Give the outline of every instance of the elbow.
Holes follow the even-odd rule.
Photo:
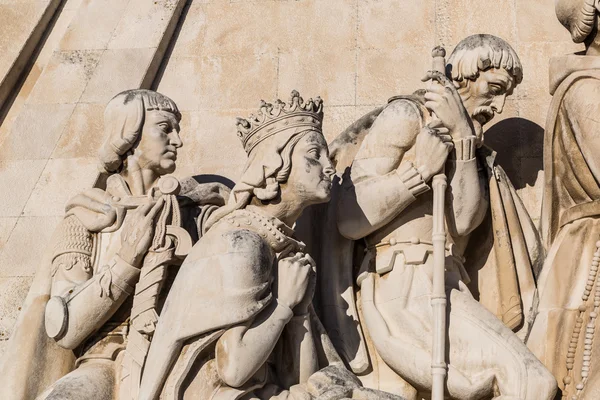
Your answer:
[[[470,221],[466,222],[459,222],[456,224],[454,235],[460,237],[464,237],[468,235],[474,231],[477,226],[477,225],[472,222],[473,221]]]
[[[217,371],[218,376],[227,386],[235,388],[243,386],[252,376],[253,374],[243,371],[245,365],[244,358],[232,353],[226,349],[223,343],[218,343],[215,351]]]
[[[356,225],[351,219],[342,219],[338,218],[337,224],[340,234],[344,237],[351,240],[358,240],[365,236],[360,235],[360,230]]]
[[[235,362],[226,365],[222,365],[218,362],[218,368],[217,372],[222,381],[228,386],[233,388],[237,388],[243,386],[251,377],[239,370]]]

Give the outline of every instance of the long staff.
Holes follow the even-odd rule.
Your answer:
[[[447,176],[443,173],[434,176],[432,181],[433,195],[433,227],[432,232],[433,254],[433,289],[431,301],[433,316],[433,331],[432,364],[431,368],[432,378],[432,400],[444,400],[446,376],[447,372],[445,354],[447,332],[446,331],[446,309],[445,274],[445,249],[446,241],[445,218],[445,195],[447,184]],[[445,57],[446,53],[443,47],[437,46],[432,50],[433,70],[445,73]]]

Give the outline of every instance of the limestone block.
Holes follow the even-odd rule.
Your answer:
[[[80,98],[102,54],[102,50],[70,50],[68,51],[58,51],[54,53],[49,63],[43,71],[27,101],[29,103],[37,104],[52,103],[76,103]]]
[[[0,277],[32,277],[41,263],[45,260],[46,255],[51,238],[56,228],[62,217],[20,217],[4,249],[0,254]]]
[[[105,49],[129,2],[121,0],[105,0],[101,1],[89,0],[82,0],[79,6],[76,14],[64,35],[60,43],[60,50]],[[90,26],[95,27],[90,30]]]
[[[152,79],[144,85],[141,85],[145,79],[149,70],[155,72],[158,66],[156,65],[150,68],[153,63],[156,50],[152,48],[137,48],[133,49],[111,49],[104,51],[90,79],[80,100],[81,102],[88,103],[105,104],[118,93],[128,88],[135,88],[149,85]],[[152,78],[154,73],[149,73]]]
[[[549,41],[558,44],[565,42],[571,43],[571,39],[569,33],[560,23],[556,17],[555,8],[548,3],[548,1],[542,0],[516,0],[516,14],[518,30],[517,32],[519,41]],[[531,15],[535,15],[535,19],[532,19]],[[524,53],[519,54],[524,56]]]
[[[18,217],[0,217],[0,252],[1,252],[8,240],[17,222]]]
[[[22,303],[25,299],[33,278],[29,277],[12,277],[10,278],[0,278],[0,343],[3,339],[7,339],[10,335],[20,312]]]
[[[107,49],[151,48],[157,48],[165,35],[168,40],[171,35],[170,33],[164,34],[174,28],[185,2],[182,0],[158,0],[154,1],[142,0],[129,0],[127,7],[124,11],[108,45]]]
[[[355,106],[325,106],[324,110],[323,129],[323,133],[328,143],[334,139],[357,119],[355,116]]]
[[[172,52],[171,56],[175,57],[184,56],[200,56],[204,53],[203,49],[207,27],[208,18],[206,10],[207,6],[201,2],[194,1],[186,11],[185,9],[182,18],[184,22],[178,27],[177,40]]]
[[[236,132],[236,117],[245,117],[256,109],[239,109],[237,110],[211,111],[182,111],[181,132],[181,138],[184,144],[178,151],[177,169],[175,173],[179,178],[199,174],[219,174],[234,181],[238,180],[247,159],[241,147],[231,145],[237,139]],[[203,168],[197,168],[200,163]]]
[[[319,93],[327,106],[346,106],[355,104],[356,64],[356,50],[333,49],[326,53],[317,52],[295,51],[280,53],[279,57],[278,80],[278,93],[286,93],[293,89],[298,90],[302,93]]]
[[[357,83],[357,105],[382,105],[386,103],[389,97],[400,94],[410,93],[423,87],[421,79],[431,67],[431,56],[430,50],[424,51],[423,47],[398,46],[393,52],[371,49],[367,50],[359,49],[358,54]],[[407,64],[415,67],[407,68]]]
[[[0,161],[0,193],[0,204],[3,204],[0,208],[0,217],[19,217],[28,199],[46,164],[46,160],[16,160],[14,161]],[[20,247],[17,251],[24,251]]]
[[[0,159],[8,160],[41,159],[46,159],[50,156],[72,113],[75,106],[72,104],[27,104],[21,111],[14,124],[10,133],[0,146]]]
[[[26,65],[29,61],[60,2],[59,0],[37,0],[39,1],[0,2],[0,25],[2,29],[2,35],[0,35],[0,52],[2,56],[0,60],[0,106],[6,100],[17,83]]]
[[[435,4],[435,0],[424,0],[417,2],[398,0],[367,0],[358,3],[358,13],[359,17],[358,28],[358,46],[363,49],[385,49],[391,52],[399,45],[419,46],[425,43],[433,44],[435,39],[434,34]],[[402,25],[401,30],[398,23]]]
[[[448,36],[444,45],[451,48],[464,38],[470,35],[480,33],[486,33],[501,37],[511,43],[516,43],[515,14],[515,5],[513,1],[505,1],[485,0],[471,1],[449,0],[445,2],[443,26]]]
[[[211,54],[257,54],[266,52],[298,50],[317,50],[325,52],[334,47],[348,49],[355,47],[357,19],[356,2],[352,0],[331,0],[327,1],[309,0],[301,3],[284,1],[272,2],[211,2],[195,12],[200,13],[205,12],[207,21],[206,30],[198,33],[204,37],[202,41],[203,45],[196,50]],[[314,21],[317,15],[319,22],[307,25],[307,21]],[[308,36],[312,40],[304,40]]]
[[[103,115],[105,106],[102,104],[95,104],[79,103],[76,106],[52,154],[52,158],[67,158],[96,157],[99,149],[104,140],[103,121]]]
[[[49,160],[37,183],[32,192],[23,212],[24,216],[62,216],[64,213],[64,207],[68,200],[83,190],[92,186],[95,180],[97,172],[97,158],[76,158],[74,159],[55,159]]]
[[[262,54],[248,57],[245,53],[236,55],[225,55],[219,56],[171,58],[168,63],[163,77],[158,87],[158,91],[170,97],[177,103],[180,110],[217,109],[246,108],[256,103],[255,93],[259,93],[266,98],[276,97],[277,89],[277,56],[273,54]],[[185,85],[181,85],[181,79],[185,76],[195,76]]]

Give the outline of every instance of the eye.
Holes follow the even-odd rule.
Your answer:
[[[319,157],[320,159],[320,154],[319,149],[315,148],[310,148],[307,153],[312,156],[318,159]]]
[[[490,91],[493,95],[497,95],[501,94],[504,90],[504,89],[501,85],[495,84],[491,83],[493,84],[489,84]]]
[[[168,133],[170,131],[170,127],[168,123],[166,122],[162,122],[157,125],[165,132]]]

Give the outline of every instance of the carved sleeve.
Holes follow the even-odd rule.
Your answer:
[[[378,117],[364,141],[351,167],[350,177],[345,175],[338,210],[338,227],[344,236],[356,240],[366,236],[387,224],[409,205],[416,200],[417,196],[430,189],[412,163],[403,159],[406,150],[413,146],[421,127],[421,117],[415,104],[405,100],[400,100],[389,105]]]
[[[95,275],[92,270],[92,253],[94,245],[94,235],[85,229],[75,216],[68,216],[59,229],[59,236],[52,265],[53,278],[51,291],[52,297],[46,306],[45,321],[47,334],[56,340],[60,346],[71,349],[76,348],[91,334],[103,325],[114,313],[132,292],[140,270],[131,266],[117,256],[106,265],[100,267]]]
[[[449,158],[448,167],[448,175],[450,184],[447,193],[448,225],[450,232],[453,236],[466,236],[481,224],[486,213],[488,205],[485,186],[485,174],[475,157],[476,149],[476,137],[473,136],[454,141],[454,149]]]
[[[600,120],[597,115],[600,115],[600,104],[599,100],[600,86],[600,81],[593,79],[581,79],[574,83],[570,89],[566,92],[562,106],[562,110],[559,113],[559,123],[563,125],[562,129],[570,131],[574,135],[586,163],[593,175],[596,181],[600,181],[600,160],[598,156],[600,153],[600,142],[597,135],[600,131]],[[569,140],[564,140],[568,143],[564,146],[570,146]],[[575,156],[570,162],[575,162]]]

